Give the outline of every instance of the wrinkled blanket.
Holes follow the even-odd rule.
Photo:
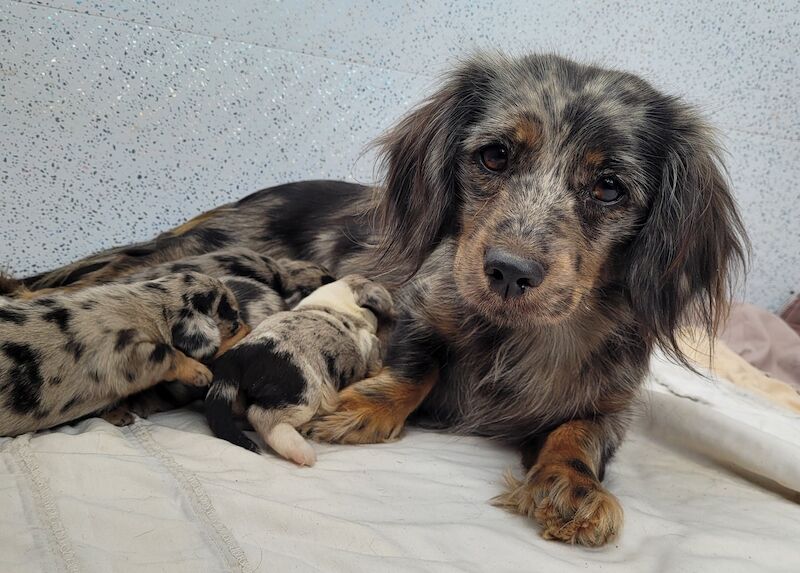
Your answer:
[[[283,460],[253,454],[211,437],[201,413],[190,409],[161,414],[122,429],[95,418],[49,432],[0,441],[0,571],[196,572],[213,571],[588,571],[800,571],[800,417],[728,383],[706,379],[657,358],[642,401],[642,413],[608,471],[607,486],[620,497],[626,512],[626,527],[617,541],[597,551],[540,540],[535,523],[491,506],[488,501],[500,491],[504,469],[520,471],[516,452],[483,439],[412,429],[397,443],[361,446],[317,445],[320,459],[314,468],[298,468]]]

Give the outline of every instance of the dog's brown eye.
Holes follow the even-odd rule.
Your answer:
[[[619,181],[613,177],[601,177],[595,184],[592,190],[592,194],[593,198],[600,202],[609,203],[616,201],[623,195],[623,189]]]
[[[508,162],[508,151],[503,145],[493,144],[482,148],[479,153],[480,159],[483,166],[490,171],[499,172],[503,171],[506,169]]]

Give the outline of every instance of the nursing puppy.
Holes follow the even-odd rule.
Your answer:
[[[162,380],[175,380],[192,386],[207,386],[211,380],[211,372],[201,362],[230,347],[247,334],[240,321],[236,301],[229,289],[216,279],[195,273],[185,273],[128,285],[105,285],[80,291],[31,300],[0,298],[0,436],[12,436],[68,422],[111,406],[121,398],[150,387]]]
[[[313,449],[296,430],[319,412],[332,412],[336,407],[338,390],[353,382],[377,374],[381,367],[380,344],[377,335],[379,323],[391,318],[392,302],[389,293],[382,287],[357,275],[350,275],[338,281],[320,288],[299,303],[294,310],[273,315],[257,326],[249,335],[213,363],[214,380],[206,398],[206,416],[215,435],[254,452],[261,451],[234,423],[234,412],[238,400],[242,402],[247,418],[264,442],[283,457],[301,465],[313,465],[316,459]]]
[[[325,268],[312,262],[288,259],[276,259],[257,253],[251,249],[242,247],[223,249],[206,254],[184,258],[146,268],[123,277],[124,283],[155,279],[171,273],[187,272],[198,272],[219,279],[229,287],[237,299],[242,321],[252,328],[269,316],[292,306],[319,287],[335,280]]]
[[[259,254],[249,248],[229,248],[202,255],[182,258],[176,261],[167,262],[125,275],[120,281],[129,283],[159,278],[171,273],[196,272],[217,278],[231,290],[237,300],[241,321],[249,327],[253,327],[271,315],[289,308],[320,286],[335,281],[325,268],[313,263],[285,258],[275,259]],[[101,414],[108,421],[119,426],[131,424],[135,419],[133,414],[145,418],[155,413],[182,407],[205,397],[205,388],[188,386],[177,382],[166,382],[127,398],[112,411]]]

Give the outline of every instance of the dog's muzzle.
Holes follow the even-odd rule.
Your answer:
[[[538,287],[545,279],[545,268],[537,261],[520,257],[497,247],[493,247],[487,250],[484,260],[484,271],[489,280],[490,287],[505,300],[521,296],[526,289]]]

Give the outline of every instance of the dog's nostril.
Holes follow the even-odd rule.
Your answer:
[[[503,278],[503,274],[500,270],[496,269],[492,269],[492,270],[489,274],[489,275],[492,279],[502,281],[504,277]]]
[[[521,278],[516,281],[518,286],[522,289],[530,288],[532,285],[529,279],[527,278]]]

